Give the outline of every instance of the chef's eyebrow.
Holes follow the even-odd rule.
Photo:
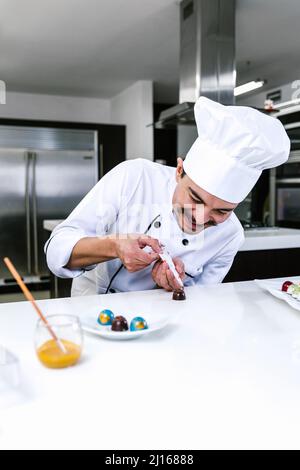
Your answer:
[[[199,200],[199,202],[205,203],[201,197],[190,187],[189,188],[190,193],[194,196],[194,198]]]
[[[189,186],[189,191],[190,191],[194,198],[198,200],[197,202],[206,204],[205,203],[205,202],[202,197],[201,197],[190,187]],[[233,210],[234,209],[226,208],[219,208],[215,210],[229,212],[232,212]]]

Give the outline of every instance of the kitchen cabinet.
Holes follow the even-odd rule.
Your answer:
[[[227,282],[246,281],[256,279],[264,279],[280,277],[285,277],[298,276],[300,273],[300,248],[296,248],[292,249],[263,250],[255,251],[244,251],[238,253],[230,270],[223,282]]]
[[[279,277],[286,277],[295,276],[300,274],[300,230],[283,228],[260,228],[260,229],[245,230],[245,242],[236,256],[231,269],[223,282],[247,281],[257,278],[263,279]]]

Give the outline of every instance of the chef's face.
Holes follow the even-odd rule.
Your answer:
[[[173,200],[173,207],[176,218],[179,225],[184,232],[190,234],[196,234],[207,228],[220,224],[226,221],[238,204],[233,204],[222,200],[210,194],[195,184],[188,176],[184,174],[183,167],[183,160],[179,157],[176,174],[177,186],[174,193]]]

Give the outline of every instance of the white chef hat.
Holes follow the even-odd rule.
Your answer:
[[[187,175],[200,187],[211,194],[225,201],[232,203],[240,203],[250,192],[258,180],[263,170],[281,165],[288,159],[290,150],[290,141],[281,122],[277,119],[252,108],[239,106],[225,106],[201,96],[195,104],[195,116],[198,133],[198,137],[189,152],[184,162],[184,169]]]

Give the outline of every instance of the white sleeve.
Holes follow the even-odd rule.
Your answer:
[[[83,238],[90,237],[105,236],[109,230],[110,226],[116,221],[119,211],[122,198],[122,193],[127,177],[127,169],[126,162],[123,162],[102,178],[98,183],[87,195],[64,222],[59,225],[52,233],[50,238],[45,245],[45,252],[49,269],[57,276],[63,278],[74,278],[79,276],[88,270],[94,269],[96,266],[88,266],[84,269],[69,270],[65,267],[68,263],[75,245]]]
[[[226,248],[212,258],[203,268],[201,275],[195,280],[195,284],[200,285],[211,285],[221,283],[226,276],[230,269],[233,263],[235,257],[240,248],[243,244],[245,239],[243,231],[240,231],[226,246]]]

